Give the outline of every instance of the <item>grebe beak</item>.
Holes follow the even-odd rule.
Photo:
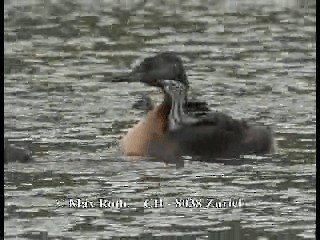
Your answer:
[[[137,75],[135,74],[133,74],[130,72],[125,73],[127,72],[122,73],[122,72],[120,73],[113,73],[111,76],[111,82],[129,82],[127,83],[134,82],[140,82],[140,81]]]
[[[139,82],[143,83],[149,86],[160,87],[161,89],[163,85],[161,84],[160,83],[158,79],[153,76],[157,74],[156,70],[152,72],[147,75],[143,73],[135,72],[114,73],[111,76],[111,82],[126,82],[130,83]]]

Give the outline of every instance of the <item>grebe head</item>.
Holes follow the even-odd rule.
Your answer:
[[[153,55],[148,57],[143,60],[129,71],[127,72],[115,73],[111,75],[111,82],[140,82],[150,86],[156,87],[161,89],[161,92],[163,92],[163,85],[161,85],[159,81],[168,79],[180,82],[189,90],[189,84],[188,78],[182,60],[179,55],[174,52],[167,51]],[[193,100],[189,101],[186,93],[185,105],[189,112],[207,112],[209,109],[206,103]],[[148,102],[146,105],[148,110],[151,105]],[[139,104],[135,104],[135,107],[140,106]],[[142,103],[146,99],[142,98]],[[165,97],[171,97],[166,94]]]
[[[172,52],[164,52],[145,58],[142,62],[137,65],[128,73],[121,73],[113,76],[112,82],[141,82],[146,84],[150,86],[159,87],[163,87],[159,84],[159,80],[163,80],[168,79],[183,83],[188,89],[189,85],[189,82],[181,59],[176,53]]]
[[[198,122],[198,120],[197,119],[192,117],[185,113],[183,107],[185,103],[186,100],[187,88],[183,83],[172,80],[161,80],[163,81],[159,81],[159,83],[162,87],[165,94],[171,101],[171,108],[170,113],[168,118],[169,124],[169,130],[171,130],[179,128],[184,125],[188,124],[192,124]]]
[[[161,80],[163,81],[159,81],[165,93],[171,96],[171,98],[176,99],[180,99],[184,100],[187,93],[187,88],[183,83],[175,81],[176,80]]]

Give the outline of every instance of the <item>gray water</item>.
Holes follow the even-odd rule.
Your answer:
[[[5,239],[39,239],[40,232],[47,232],[50,239],[111,239],[119,237],[142,239],[260,239],[315,239],[316,194],[315,185],[316,79],[315,68],[316,45],[315,41],[316,9],[315,0],[279,0],[275,1],[251,0],[181,1],[180,5],[175,1],[127,1],[106,1],[32,0],[27,1],[7,0],[4,4],[4,118],[5,134],[13,143],[30,145],[36,162],[26,164],[12,163],[5,165],[4,172],[5,206],[4,211]],[[154,90],[139,83],[111,83],[106,80],[111,73],[125,71],[145,57],[168,49],[177,52],[183,59],[191,84],[191,95],[209,103],[210,108],[224,112],[236,118],[250,119],[273,127],[279,147],[279,153],[272,156],[246,156],[236,163],[210,163],[186,161],[183,170],[146,160],[132,161],[121,155],[117,141],[133,125],[145,115],[144,111],[131,108],[142,93],[148,93]],[[231,208],[188,208],[175,206],[176,198],[202,198],[203,203],[213,198],[220,201],[241,200],[241,204]],[[59,206],[79,199],[97,202],[99,198],[125,201],[128,207],[79,209]],[[144,208],[144,199],[161,198],[164,208]]]

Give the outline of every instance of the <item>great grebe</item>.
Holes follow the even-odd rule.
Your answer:
[[[128,74],[119,75],[113,78],[113,82],[141,82],[162,89],[164,96],[163,102],[159,105],[154,107],[152,103],[149,103],[149,111],[144,119],[132,128],[128,132],[121,140],[121,145],[124,153],[129,156],[143,156],[152,155],[168,159],[177,154],[209,156],[216,158],[223,157],[236,157],[243,154],[262,154],[271,152],[274,147],[274,143],[273,134],[270,128],[241,120],[237,120],[225,114],[217,112],[210,112],[206,104],[202,102],[196,102],[188,101],[187,92],[189,88],[189,83],[181,60],[174,52],[164,52],[145,59]],[[180,125],[184,127],[173,127]],[[179,120],[176,121],[177,116]]]

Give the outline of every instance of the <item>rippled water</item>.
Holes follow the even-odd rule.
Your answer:
[[[5,83],[4,112],[5,136],[15,143],[31,143],[36,162],[26,164],[12,163],[5,166],[5,239],[36,239],[41,231],[48,233],[50,239],[109,239],[119,237],[147,239],[290,239],[315,239],[315,140],[316,118],[315,65],[316,47],[315,40],[316,12],[315,1],[299,0],[267,1],[257,0],[183,1],[179,4],[172,1],[132,1],[83,1],[49,0],[11,1],[4,2],[4,65]],[[194,96],[209,103],[210,107],[227,113],[237,118],[245,118],[271,125],[275,130],[281,152],[271,157],[246,157],[238,163],[208,163],[187,161],[183,169],[147,161],[131,161],[120,155],[116,141],[138,120],[144,116],[144,112],[131,108],[140,95],[154,90],[141,84],[111,83],[106,80],[111,73],[127,70],[133,64],[154,53],[168,50],[178,51],[185,63]],[[175,208],[175,199],[188,197],[208,199],[214,198],[224,201],[241,199],[241,206],[230,208]],[[128,208],[93,208],[89,209],[58,208],[57,201],[61,204],[78,199],[96,201],[100,198],[126,201]],[[144,200],[150,198],[162,198],[164,208],[150,209],[144,208]]]

